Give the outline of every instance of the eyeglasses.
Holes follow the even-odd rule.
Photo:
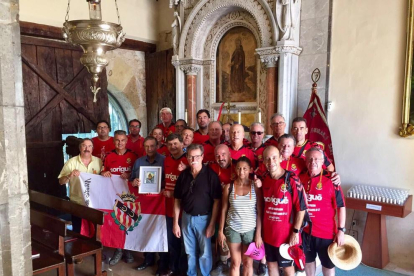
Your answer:
[[[271,124],[272,126],[276,126],[285,124],[285,122],[276,122]]]
[[[196,160],[201,158],[203,156],[201,155],[197,155],[193,156],[188,156],[186,157],[190,160],[194,160],[192,159]]]
[[[193,179],[190,183],[190,191],[191,195],[193,192],[193,188],[195,183],[195,179]]]
[[[250,131],[250,134],[253,135],[261,135],[265,132],[257,131]]]
[[[141,127],[139,125],[135,125],[134,127],[134,125],[130,125],[129,128],[136,128],[137,129]]]

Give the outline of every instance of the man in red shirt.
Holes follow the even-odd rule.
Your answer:
[[[203,162],[205,163],[210,162],[214,162],[215,158],[215,147],[221,143],[222,128],[221,123],[217,121],[214,121],[209,123],[208,128],[208,133],[209,139],[203,144],[204,150],[204,155]]]
[[[187,125],[186,121],[182,119],[178,119],[175,124],[175,131],[176,129],[175,133],[181,135],[183,130],[187,127]]]
[[[290,134],[285,134],[280,137],[279,138],[279,146],[278,148],[281,154],[282,158],[281,167],[286,170],[293,172],[294,172],[298,177],[300,173],[306,169],[305,162],[303,159],[292,156],[295,146],[295,138]]]
[[[263,124],[256,122],[250,126],[250,139],[251,141],[250,146],[253,151],[255,154],[258,161],[258,165],[260,166],[263,162],[263,152],[265,148],[265,145],[263,144],[264,132],[264,128]]]
[[[119,175],[123,179],[128,180],[132,171],[132,167],[136,161],[137,157],[134,153],[126,148],[127,141],[128,139],[125,131],[121,130],[117,130],[114,134],[114,138],[115,148],[111,153],[106,156],[101,175],[105,177],[110,177],[113,175]],[[114,255],[111,260],[109,265],[113,265],[117,264],[122,257],[123,253],[122,249],[117,248],[114,253]],[[125,249],[124,254],[125,262],[130,263],[134,262],[134,259],[130,251],[126,250]]]
[[[115,149],[113,138],[109,136],[109,133],[111,129],[109,124],[106,120],[102,120],[97,123],[97,125],[96,129],[98,136],[93,138],[92,139],[94,146],[93,150],[92,155],[96,157],[101,158],[102,161],[104,161],[106,155],[110,152]]]
[[[145,155],[145,151],[143,143],[144,141],[144,137],[140,136],[141,121],[134,119],[130,121],[129,122],[129,133],[126,148],[130,150],[136,154],[138,158],[139,158]]]
[[[231,156],[231,158],[236,161],[236,159],[237,161],[240,157],[245,156],[251,161],[252,167],[255,170],[257,166],[256,157],[254,153],[250,147],[244,145],[243,143],[244,135],[245,135],[244,128],[241,124],[236,124],[231,127],[230,131],[231,145],[230,144],[229,149]]]
[[[269,173],[265,177],[262,182],[260,179],[255,180],[255,185],[262,188],[264,200],[263,225],[263,240],[265,244],[266,257],[269,270],[269,275],[279,275],[279,266],[284,270],[284,275],[293,276],[295,272],[293,265],[293,261],[285,259],[280,255],[279,248],[282,244],[287,243],[292,246],[300,243],[300,236],[299,232],[307,207],[306,199],[302,184],[299,179],[295,174],[285,170],[280,166],[281,156],[278,149],[273,146],[268,146],[264,152],[264,162]]]
[[[166,212],[167,234],[169,253],[169,267],[171,271],[167,274],[176,273],[174,274],[183,273],[187,271],[182,271],[183,269],[179,264],[184,262],[180,262],[181,250],[181,239],[180,239],[173,235],[173,231],[174,203],[174,191],[177,180],[182,171],[188,165],[188,161],[186,155],[183,151],[183,140],[181,136],[176,134],[170,134],[167,138],[167,145],[170,155],[166,157],[164,161],[165,181],[165,187],[164,194],[166,198]]]
[[[171,109],[167,107],[165,107],[160,110],[160,118],[162,122],[155,127],[157,127],[161,128],[163,132],[163,136],[165,140],[166,139],[168,135],[175,133],[175,125],[172,120],[173,117]]]
[[[282,114],[278,113],[276,113],[271,116],[270,123],[273,132],[273,136],[270,138],[265,142],[265,146],[272,145],[276,147],[278,147],[278,141],[279,137],[283,135],[285,132],[286,125],[285,120]]]
[[[198,130],[194,132],[194,136],[193,143],[198,144],[202,144],[208,140],[209,139],[208,132],[208,126],[210,122],[210,113],[207,109],[202,109],[198,111],[196,115],[197,119],[197,123],[199,128]]]
[[[328,255],[328,247],[332,242],[336,242],[340,247],[344,242],[344,238],[346,213],[344,196],[340,184],[337,185],[332,182],[330,173],[322,169],[324,158],[324,153],[320,148],[312,147],[306,153],[306,164],[308,171],[301,174],[300,177],[305,189],[308,201],[308,208],[309,215],[312,221],[312,227],[311,231],[306,227],[302,233],[304,249],[306,260],[305,270],[307,276],[314,276],[316,268],[315,260],[317,254],[321,262],[323,275],[335,275],[335,267]],[[338,225],[335,220],[336,212],[338,219]]]
[[[296,145],[293,154],[293,156],[301,158],[305,160],[306,158],[306,151],[313,147],[318,147],[324,150],[324,144],[320,142],[316,142],[310,141],[306,139],[306,134],[308,133],[308,129],[306,124],[306,120],[302,117],[296,117],[292,123],[292,127],[291,132],[296,140]],[[328,158],[324,152],[324,166],[323,168],[331,172],[333,172],[335,169],[333,165]]]
[[[230,131],[231,125],[230,123],[226,123],[222,125],[223,130],[222,139],[224,143],[230,143]]]

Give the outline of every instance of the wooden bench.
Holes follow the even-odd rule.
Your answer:
[[[65,238],[67,233],[66,231],[68,222],[35,210],[30,210],[30,215],[32,238],[32,252],[34,251],[40,255],[32,260],[33,268],[33,275],[35,275],[52,270],[56,269],[59,276],[65,276],[64,240],[64,236]]]
[[[69,230],[64,243],[64,255],[66,259],[66,268],[68,276],[75,276],[74,269],[75,261],[80,260],[85,257],[92,255],[94,259],[95,276],[106,275],[106,271],[102,271],[102,244],[100,239],[101,231],[101,226],[103,225],[105,213],[101,211],[74,203],[70,201],[31,190],[29,190],[29,193],[31,205],[39,204],[64,213],[73,215],[86,220],[93,224],[95,230],[91,238],[86,237]]]

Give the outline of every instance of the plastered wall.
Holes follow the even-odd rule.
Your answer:
[[[158,3],[154,0],[119,0],[118,4],[123,28],[126,33],[128,38],[136,39],[148,42],[155,42],[158,38],[158,22],[157,9]],[[52,0],[20,0],[20,20],[42,24],[61,27],[64,21],[68,3],[64,0],[50,1]],[[71,0],[71,6],[69,15],[71,20],[80,19],[89,19],[88,6],[85,0]],[[102,20],[117,23],[117,19],[114,0],[102,1]]]
[[[329,114],[329,119],[337,169],[341,173],[343,185],[346,189],[355,184],[366,184],[404,188],[409,188],[414,194],[414,139],[402,138],[398,136],[401,115],[404,75],[406,33],[407,0],[334,0],[333,5],[332,45],[330,85],[330,99],[334,104],[334,108]],[[414,213],[403,219],[397,218],[387,218],[390,261],[403,269],[414,271]],[[361,222],[357,229],[362,237],[365,215],[357,212],[356,216]],[[353,214],[349,211],[348,219]]]

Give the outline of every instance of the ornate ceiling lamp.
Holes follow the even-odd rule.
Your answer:
[[[89,20],[75,20],[69,21],[70,0],[68,0],[68,6],[64,24],[63,25],[63,35],[66,41],[74,45],[80,45],[84,52],[80,60],[80,61],[87,69],[92,76],[92,86],[90,87],[94,96],[94,102],[96,102],[96,95],[101,88],[97,87],[97,83],[99,79],[99,75],[108,64],[108,60],[106,56],[106,52],[117,48],[125,41],[125,33],[123,33],[118,9],[117,0],[115,0],[115,4],[118,18],[118,24],[102,21],[101,6],[101,0],[86,0],[89,5]]]

